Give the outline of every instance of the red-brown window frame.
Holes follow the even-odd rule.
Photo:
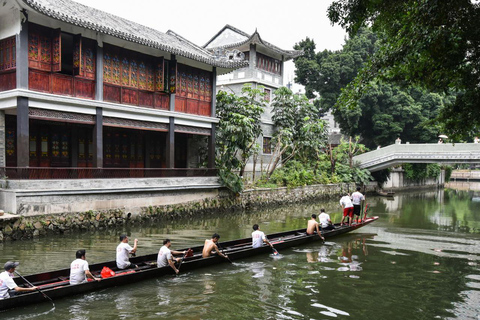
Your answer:
[[[16,40],[15,36],[14,36],[3,39],[0,40],[0,72],[13,70],[16,69]]]

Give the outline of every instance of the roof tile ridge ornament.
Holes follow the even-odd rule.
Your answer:
[[[213,54],[215,58],[215,60],[220,61],[245,61],[245,54],[239,50],[235,49],[231,50],[227,50],[223,47],[218,47],[213,50]]]
[[[213,51],[219,48],[223,48],[224,49],[229,48],[233,48],[241,46],[248,43],[255,43],[255,44],[259,43],[264,45],[281,54],[285,54],[289,56],[293,59],[298,57],[304,55],[304,50],[284,50],[277,46],[262,39],[258,31],[257,27],[252,35],[249,35],[247,39],[234,43],[229,44],[219,47],[213,47],[209,49]],[[229,24],[220,31],[223,31],[228,26],[232,28]],[[204,47],[205,47],[214,39],[212,38]],[[258,42],[254,40],[258,38]]]
[[[207,48],[208,45],[221,34],[224,30],[229,29],[247,38],[247,40],[250,36],[249,34],[229,24],[227,24],[219,31],[209,40],[208,40],[206,44],[201,47],[206,48]],[[211,48],[210,48],[208,49],[213,49]]]

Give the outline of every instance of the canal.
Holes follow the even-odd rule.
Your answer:
[[[170,276],[57,300],[53,311],[49,302],[0,313],[0,319],[264,319],[480,319],[480,191],[469,190],[469,185],[461,184],[443,190],[397,193],[393,199],[371,196],[366,200],[370,205],[369,214],[380,216],[379,220],[351,234],[328,240],[325,244],[315,243],[282,251],[279,256],[257,256],[239,261],[184,273],[177,277]],[[311,214],[324,207],[336,223],[341,219],[339,206],[336,201],[305,205],[287,206],[275,209],[233,213],[229,215],[167,222],[159,222],[119,229],[46,237],[29,241],[7,242],[0,244],[2,265],[7,260],[21,261],[18,272],[28,274],[69,267],[77,249],[87,249],[87,261],[91,264],[114,259],[119,234],[126,233],[132,238],[139,238],[139,255],[157,252],[164,238],[171,238],[173,249],[199,245],[214,232],[219,232],[222,241],[250,236],[252,224],[259,223],[262,231],[269,233],[304,227]]]

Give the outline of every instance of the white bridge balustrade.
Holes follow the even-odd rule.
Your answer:
[[[360,168],[368,169],[372,172],[407,163],[480,163],[480,144],[468,143],[447,143],[443,144],[394,144],[353,157],[354,163],[358,163]]]

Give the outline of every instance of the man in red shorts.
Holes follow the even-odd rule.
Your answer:
[[[340,205],[342,206],[343,212],[343,217],[341,221],[341,226],[343,225],[344,221],[347,216],[349,217],[348,221],[348,225],[351,225],[353,218],[353,204],[351,200],[350,196],[347,192],[340,200]]]

